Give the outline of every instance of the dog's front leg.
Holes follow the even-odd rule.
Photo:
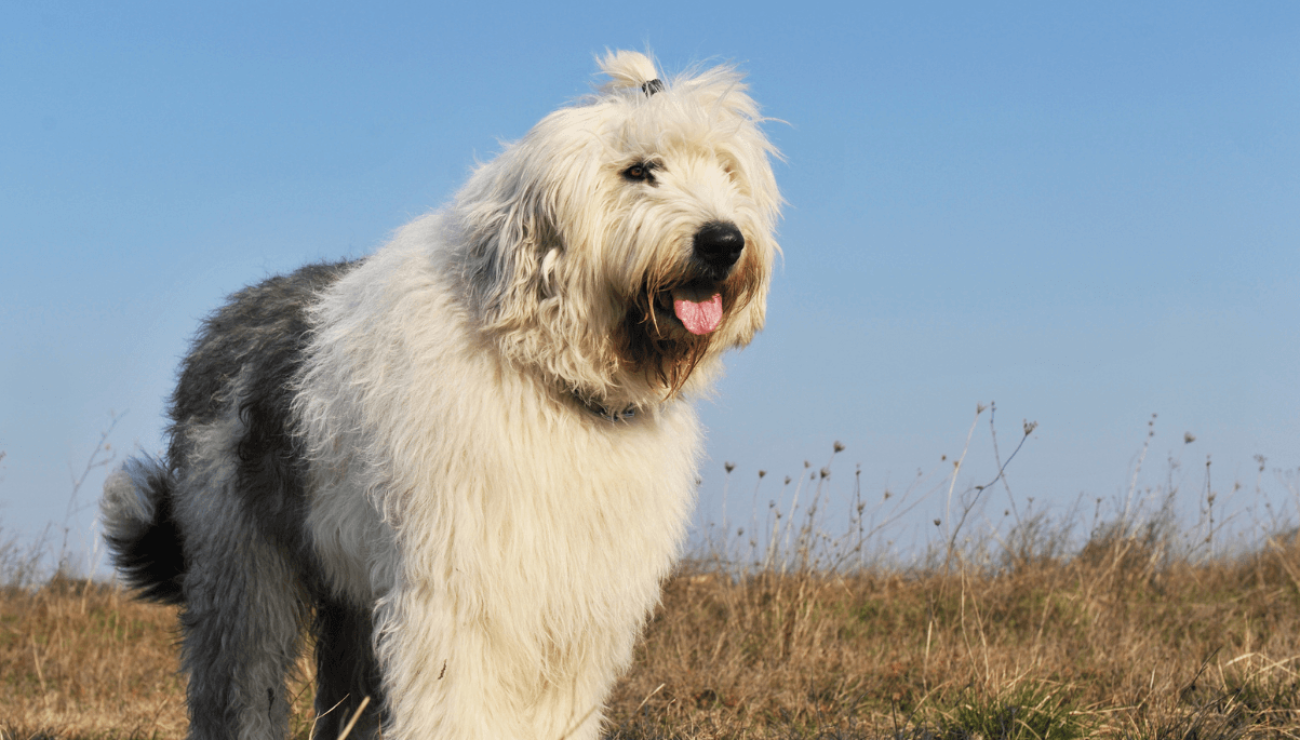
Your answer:
[[[478,619],[445,588],[424,579],[403,584],[381,600],[375,612],[379,659],[383,671],[388,720],[384,733],[386,740],[432,738],[443,740],[509,740],[533,735],[518,720],[528,709],[493,655],[484,620]]]

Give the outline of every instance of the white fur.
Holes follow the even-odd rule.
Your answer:
[[[375,605],[376,637],[390,714],[384,737],[465,740],[592,738],[598,735],[603,701],[631,658],[635,639],[679,551],[694,494],[701,435],[689,397],[703,392],[718,374],[723,350],[746,344],[762,326],[779,200],[756,107],[734,70],[724,67],[673,80],[650,96],[640,86],[658,74],[645,55],[621,51],[603,60],[610,83],[594,96],[552,114],[476,172],[447,210],[415,221],[322,296],[312,312],[314,335],[294,408],[312,460],[308,528],[336,589],[357,604]],[[694,235],[703,224],[720,220],[737,224],[747,244],[737,269],[751,276],[683,384],[676,388],[630,361],[618,342],[627,307],[650,277],[688,272]],[[636,161],[656,161],[657,187],[630,184],[620,173]],[[604,418],[593,407],[636,411],[631,419]]]

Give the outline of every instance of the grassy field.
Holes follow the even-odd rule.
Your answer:
[[[1067,557],[1037,556],[978,566],[963,557],[911,569],[871,568],[835,572],[771,568],[742,575],[716,562],[692,562],[670,581],[629,674],[618,685],[610,710],[614,738],[826,737],[831,738],[1240,738],[1300,736],[1300,551],[1295,541],[1272,540],[1258,551],[1193,562],[1170,554],[1153,528],[1127,532],[1110,528]],[[184,734],[183,678],[177,674],[174,609],[136,603],[113,585],[57,578],[37,589],[6,589],[0,604],[0,728],[5,738],[174,738]],[[309,671],[304,661],[294,736],[307,738],[311,727]]]
[[[1178,487],[1172,473],[1161,486],[1138,486],[1146,445],[1133,466],[1128,494],[1104,516],[1100,500],[1089,517],[1068,511],[1055,520],[1033,510],[1032,499],[990,518],[982,508],[994,483],[1014,502],[1003,474],[1010,459],[997,457],[991,484],[955,490],[961,462],[944,459],[937,478],[864,502],[857,475],[834,486],[830,470],[842,447],[837,443],[825,469],[809,464],[759,516],[757,492],[743,528],[725,523],[710,529],[666,587],[629,672],[618,684],[609,707],[609,735],[618,740],[682,738],[891,738],[897,740],[1128,738],[1139,740],[1226,740],[1238,738],[1300,738],[1300,539],[1289,524],[1291,504],[1274,506],[1256,481],[1257,517],[1232,532],[1206,471],[1191,522],[1175,513]],[[33,554],[11,541],[0,545],[0,627],[0,740],[106,738],[181,738],[185,734],[184,677],[177,673],[176,610],[134,601],[116,586],[62,575],[39,577]],[[910,555],[888,536],[921,499],[938,512],[929,539]],[[311,668],[304,659],[294,685],[293,737],[308,740],[312,729]],[[831,502],[851,512],[832,538],[825,510]],[[1300,501],[1300,471],[1278,472],[1290,496]],[[1249,492],[1233,484],[1238,503]],[[1035,427],[1026,422],[1022,444]]]

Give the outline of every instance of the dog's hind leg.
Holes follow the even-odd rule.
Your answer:
[[[368,610],[326,597],[318,600],[313,627],[316,642],[317,690],[315,705],[317,720],[313,735],[314,740],[334,740],[356,713],[365,697],[370,697],[366,709],[348,737],[362,739],[375,737],[379,730],[383,706],[380,672],[373,645],[373,623]]]
[[[182,616],[183,668],[189,673],[190,739],[195,740],[280,740],[286,736],[289,706],[285,681],[296,660],[304,609],[300,589],[288,558],[270,543],[248,536],[256,527],[242,532],[211,531],[200,536],[185,583],[186,609]]]
[[[307,595],[292,545],[276,534],[275,524],[257,516],[250,505],[252,489],[248,476],[240,474],[241,464],[236,449],[243,430],[242,422],[234,414],[194,428],[187,438],[192,444],[186,457],[188,464],[177,481],[175,514],[185,534],[186,573],[183,586],[185,609],[181,616],[183,669],[189,674],[190,738],[194,740],[281,740],[286,736],[289,712],[286,679],[297,658],[301,630],[307,614]]]

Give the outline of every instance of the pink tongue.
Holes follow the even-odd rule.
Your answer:
[[[686,297],[683,292],[674,291],[673,298],[674,313],[688,331],[693,334],[700,335],[708,334],[717,329],[721,322],[723,312],[721,295],[716,293],[702,301],[693,301]]]

